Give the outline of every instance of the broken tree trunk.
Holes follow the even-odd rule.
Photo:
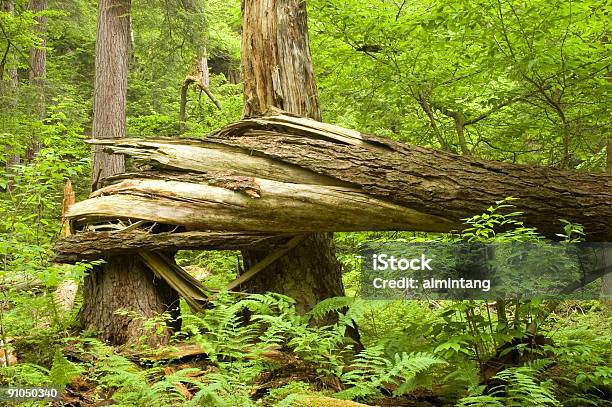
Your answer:
[[[203,141],[135,140],[97,141],[105,144],[108,151],[130,155],[158,168],[187,171],[192,174],[152,171],[123,175],[110,179],[111,184],[96,193],[94,197],[71,206],[68,216],[75,225],[126,218],[185,226],[190,229],[225,230],[257,232],[285,232],[379,230],[411,230],[446,232],[461,229],[461,219],[486,211],[493,202],[509,196],[515,197],[516,210],[522,211],[526,224],[553,238],[563,229],[559,218],[583,225],[589,241],[608,241],[612,236],[612,176],[603,174],[587,174],[480,160],[404,144],[303,118],[281,115],[263,118],[244,120],[223,128]]]
[[[79,261],[100,259],[118,255],[136,254],[144,250],[156,252],[172,252],[180,250],[238,250],[246,248],[257,248],[268,249],[276,246],[289,238],[293,234],[279,234],[228,232],[184,232],[174,233],[166,232],[153,234],[140,231],[120,232],[106,232],[82,232],[60,240],[56,244],[54,262],[63,263],[74,263]]]
[[[244,102],[243,117],[255,117],[264,115],[267,110],[274,107],[316,120],[321,119],[308,37],[307,14],[306,2],[299,0],[253,0],[241,2],[242,19],[241,56]],[[248,292],[276,292],[295,298],[297,312],[305,313],[319,302],[327,298],[344,295],[340,264],[336,258],[332,233],[314,233],[306,236],[297,247],[289,251],[241,287]],[[269,258],[269,253],[261,250],[242,250],[246,270]],[[357,340],[359,335],[353,335]]]

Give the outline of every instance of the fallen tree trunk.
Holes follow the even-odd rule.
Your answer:
[[[287,240],[292,235],[288,234],[271,235],[262,233],[209,232],[149,233],[136,231],[123,233],[103,232],[84,232],[59,240],[55,246],[55,255],[52,261],[60,263],[72,263],[85,260],[93,260],[117,255],[136,254],[144,250],[166,252],[173,252],[179,250],[207,250],[211,249],[224,250],[239,250],[245,248],[270,248]]]
[[[297,232],[372,230],[423,230],[445,232],[454,226],[450,221],[418,212],[408,208],[372,197],[355,188],[287,183],[256,178],[244,181],[251,184],[251,197],[243,190],[233,190],[228,187],[161,179],[131,178],[98,190],[102,196],[74,204],[68,214],[79,223],[91,224],[119,218],[138,219],[167,224],[184,226],[192,230],[216,230],[268,232]]]
[[[199,229],[269,232],[347,231],[356,230],[408,230],[446,232],[461,228],[460,219],[484,212],[494,201],[510,196],[517,198],[516,209],[524,212],[525,223],[552,238],[563,229],[560,218],[583,225],[589,241],[604,241],[612,239],[612,175],[588,174],[481,160],[403,144],[303,118],[278,115],[257,119],[243,120],[228,126],[200,141],[140,140],[95,141],[111,152],[130,155],[158,169],[188,171],[193,175],[155,172],[123,175],[110,179],[111,184],[96,193],[95,197],[71,206],[68,216],[75,224],[97,222],[120,218],[142,219]]]

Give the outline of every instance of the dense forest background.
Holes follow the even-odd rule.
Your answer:
[[[325,300],[306,315],[298,315],[289,298],[273,294],[238,296],[226,293],[215,298],[213,311],[196,315],[182,303],[182,327],[169,347],[151,350],[146,346],[118,349],[96,340],[94,332],[79,332],[77,313],[83,301],[81,290],[66,304],[63,288],[82,281],[92,264],[60,265],[52,262],[53,243],[61,233],[64,189],[70,179],[79,201],[86,198],[92,190],[90,137],[92,127],[97,1],[3,0],[0,19],[0,181],[0,384],[61,387],[65,405],[240,405],[352,405],[571,406],[608,406],[612,387],[610,311],[606,302],[496,301],[366,301],[359,298],[359,244],[368,241],[543,241],[537,230],[521,222],[508,201],[491,203],[490,212],[465,220],[465,233],[453,236],[402,232],[339,233],[334,236],[347,296]],[[612,171],[610,7],[605,1],[489,1],[309,0],[308,9],[309,37],[323,121],[408,143],[487,159],[589,172]],[[239,0],[153,1],[132,3],[127,112],[127,137],[201,137],[240,118],[243,110],[240,58],[241,17]],[[240,269],[240,253],[181,251],[177,261],[212,288],[223,288]],[[180,120],[182,87],[204,52],[210,72],[209,95],[193,84],[185,88],[184,122]],[[581,226],[568,222],[559,239],[572,242],[585,239]],[[345,333],[356,321],[365,350],[359,351]],[[338,312],[338,322],[322,327],[310,322]],[[153,334],[169,323],[166,315],[147,323]],[[247,308],[253,316],[245,325],[240,313]]]

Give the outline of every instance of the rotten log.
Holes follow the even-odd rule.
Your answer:
[[[535,227],[544,235],[553,237],[562,230],[561,218],[583,225],[590,241],[606,241],[612,239],[612,175],[562,171],[554,169],[481,160],[409,145],[298,117],[276,115],[236,122],[199,141],[143,140],[96,140],[110,152],[129,155],[159,169],[187,171],[197,173],[197,180],[157,172],[120,175],[93,197],[70,207],[68,217],[76,224],[127,218],[135,220],[142,219],[198,229],[269,232],[349,231],[360,230],[408,230],[434,232],[446,232],[461,229],[461,219],[484,212],[495,201],[511,196],[519,198],[514,204],[528,226]]]

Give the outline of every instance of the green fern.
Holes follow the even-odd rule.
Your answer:
[[[346,311],[350,306],[354,304],[355,299],[351,297],[340,296],[342,297],[334,297],[325,299],[314,306],[313,309],[308,312],[308,316],[312,319],[317,320],[327,316],[327,314],[331,312],[335,312]]]
[[[67,360],[62,354],[62,352],[58,349],[55,354],[52,366],[49,373],[49,377],[54,386],[64,389],[71,381],[82,373],[85,370],[80,366]]]
[[[394,395],[399,396],[410,392],[417,388],[427,384],[428,379],[425,374],[434,366],[446,362],[428,353],[423,352],[406,354],[406,352],[395,354],[392,361],[384,357],[384,350],[381,345],[364,350],[358,354],[346,373],[342,375],[343,382],[352,387],[336,395],[341,398],[361,399],[379,395],[381,388],[390,385],[397,386]]]
[[[560,406],[560,404],[551,392],[541,384],[538,384],[533,377],[534,370],[527,367],[520,367],[516,368],[510,368],[498,373],[494,378],[505,383],[492,389],[491,396],[497,396],[504,397],[507,406]]]
[[[477,393],[459,400],[458,407],[493,406],[516,407],[521,407],[525,406],[534,407],[542,407],[561,406],[560,402],[556,399],[552,392],[542,383],[535,382],[534,376],[537,372],[534,368],[526,367],[518,367],[504,370],[495,375],[493,379],[503,383],[495,386],[490,390],[488,395],[482,395],[482,388],[478,389]]]

